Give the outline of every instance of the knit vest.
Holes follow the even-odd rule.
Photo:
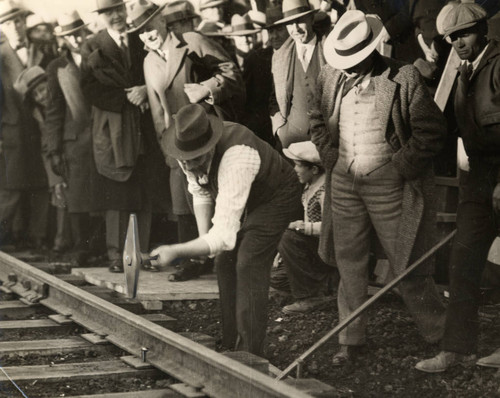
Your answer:
[[[295,51],[294,74],[291,107],[287,120],[288,124],[287,133],[287,141],[290,143],[310,140],[309,132],[309,119],[307,113],[310,108],[310,103],[313,101],[316,89],[316,80],[320,71],[319,55],[318,44],[315,47],[310,63],[306,72],[304,72],[302,65],[298,57],[297,51]]]
[[[233,146],[240,145],[244,145],[252,148],[258,151],[261,162],[259,170],[252,184],[245,211],[250,212],[259,206],[272,200],[280,190],[292,184],[298,184],[298,180],[292,167],[282,156],[267,143],[256,136],[252,131],[241,125],[231,122],[224,122],[224,130],[221,138],[215,147],[215,151],[210,170],[208,190],[210,191],[213,198],[216,199],[218,192],[218,171],[222,157],[227,150]]]
[[[373,83],[371,81],[367,88],[357,93],[358,88],[351,89],[343,98],[340,109],[339,128],[340,135],[339,152],[339,162],[346,167],[345,171],[350,171],[355,174],[365,175],[378,168],[389,161],[393,153],[392,149],[385,139],[385,132],[381,130],[381,127],[376,108],[376,97]]]

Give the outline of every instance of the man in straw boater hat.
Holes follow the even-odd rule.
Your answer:
[[[244,72],[245,60],[251,50],[255,48],[259,44],[257,40],[257,34],[262,30],[259,28],[255,28],[250,15],[247,13],[243,15],[236,14],[232,16],[230,29],[224,34],[232,40],[234,44],[234,56],[240,69]]]
[[[227,54],[218,44],[196,32],[175,33],[169,26],[184,18],[186,10],[183,4],[178,2],[159,7],[151,3],[130,3],[130,16],[134,26],[133,31],[139,32],[141,38],[150,51],[144,62],[144,74],[157,137],[160,143],[168,139],[168,129],[173,123],[173,117],[181,107],[190,103],[212,103],[223,115],[226,120],[236,120],[241,112],[245,94],[241,75],[234,63]],[[187,181],[177,162],[164,151],[170,170],[170,188],[174,214],[178,217],[178,237],[181,242],[191,240],[197,236],[196,225],[192,209],[192,199],[187,189]],[[169,277],[173,281],[177,281],[189,279],[209,270],[211,261],[202,261],[201,265],[197,261],[188,259],[180,265],[179,271]]]
[[[396,276],[435,244],[435,213],[433,159],[443,146],[446,132],[446,124],[443,116],[430,96],[420,75],[416,68],[379,55],[375,50],[381,38],[382,22],[377,18],[356,10],[346,12],[339,20],[324,43],[326,64],[318,79],[318,95],[311,116],[311,136],[318,149],[327,174],[323,222],[320,240],[320,254],[326,262],[334,254],[341,278],[338,294],[339,320],[345,319],[367,299],[368,269],[371,235],[374,230],[389,261],[392,273]],[[442,337],[444,326],[444,308],[434,284],[432,261],[427,261],[401,283],[399,289],[406,305],[413,317],[423,338],[430,343],[436,342]],[[366,315],[362,315],[339,334],[340,351],[333,358],[334,365],[341,365],[355,355],[366,342]]]
[[[127,14],[124,0],[96,0],[95,10],[106,27],[88,39],[82,46],[81,85],[83,93],[87,101],[92,107],[92,119],[91,124],[94,162],[97,169],[93,181],[91,204],[93,211],[104,211],[106,224],[106,243],[110,272],[123,272],[122,255],[129,215],[132,211],[138,215],[140,247],[148,248],[152,211],[151,204],[152,194],[156,195],[164,189],[164,184],[157,183],[154,189],[148,185],[151,174],[148,163],[155,154],[154,139],[148,140],[149,136],[154,136],[151,118],[148,108],[147,92],[144,80],[143,63],[146,52],[142,43],[137,34],[127,34]]]
[[[272,119],[273,131],[284,149],[294,142],[310,140],[309,127],[307,112],[315,92],[317,75],[325,62],[323,54],[323,43],[313,30],[314,14],[316,10],[312,10],[307,0],[284,0],[282,7],[284,17],[274,24],[285,24],[290,35],[289,39],[274,53],[272,63],[272,70],[275,88],[275,99],[271,102],[270,109]]]
[[[151,257],[158,256],[157,262],[162,266],[170,264],[174,259],[196,256],[216,255],[215,259],[220,293],[223,330],[223,346],[233,349],[247,351],[263,357],[266,331],[270,271],[280,238],[290,221],[301,214],[300,196],[301,188],[293,169],[280,154],[244,126],[223,120],[214,114],[207,113],[199,103],[185,106],[178,111],[162,145],[165,152],[178,161],[188,180],[194,200],[194,208],[199,230],[199,237],[191,241],[174,245],[161,246],[150,253]]]
[[[73,244],[69,251],[73,263],[80,266],[85,265],[88,255],[88,249],[90,226],[90,178],[92,158],[92,147],[90,125],[91,118],[90,111],[90,106],[83,95],[80,85],[80,70],[82,61],[81,50],[82,44],[90,33],[76,10],[58,15],[55,34],[59,39],[63,51],[61,56],[50,63],[47,69],[48,91],[48,98],[45,113],[45,148],[53,172],[64,180],[66,184],[65,195]]]
[[[37,207],[44,203],[48,203],[48,185],[40,154],[40,148],[36,144],[40,135],[38,128],[25,110],[21,96],[13,87],[15,81],[27,67],[38,65],[44,68],[50,59],[28,42],[26,31],[26,16],[31,13],[10,1],[5,0],[0,2],[0,77],[2,88],[0,136],[0,245],[5,246],[20,245],[27,243],[35,247],[40,247],[46,234],[47,212]],[[29,232],[23,231],[23,225],[14,224],[14,217],[21,208],[23,198],[29,200],[31,210]]]
[[[498,233],[498,213],[500,209],[500,104],[498,100],[500,96],[500,42],[487,38],[488,30],[487,12],[476,3],[461,3],[453,6],[443,18],[442,23],[445,38],[450,41],[461,60],[454,99],[454,111],[459,133],[462,138],[469,162],[469,172],[460,174],[460,198],[457,213],[457,232],[450,256],[450,298],[447,310],[445,333],[441,342],[441,351],[435,357],[416,363],[416,369],[430,373],[442,372],[453,366],[474,364],[478,350],[479,320],[478,312],[481,301],[481,276],[485,267],[490,247]],[[500,349],[490,356],[477,361],[477,365],[500,368]]]

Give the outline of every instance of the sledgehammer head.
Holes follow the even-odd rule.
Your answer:
[[[127,297],[131,298],[135,298],[136,296],[139,279],[139,275],[142,262],[142,258],[138,234],[137,219],[137,215],[132,213],[130,215],[123,255],[123,263],[126,285]]]

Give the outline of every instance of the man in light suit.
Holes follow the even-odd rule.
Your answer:
[[[0,245],[8,243],[9,237],[15,245],[20,243],[23,226],[17,226],[18,230],[14,231],[13,221],[25,198],[30,204],[30,215],[28,232],[29,244],[36,248],[41,246],[46,235],[49,202],[47,178],[44,171],[41,155],[40,140],[40,133],[36,124],[24,110],[23,99],[14,89],[13,85],[20,73],[28,67],[38,65],[45,68],[50,59],[28,41],[26,31],[26,17],[30,12],[4,0],[0,5],[0,22],[2,31],[0,37],[0,65],[2,98],[1,105],[0,150]]]
[[[171,30],[168,26],[186,19],[185,15],[188,10],[182,2],[176,2],[165,6],[159,7],[151,3],[147,4],[139,2],[130,4],[129,14],[135,26],[134,30],[142,32],[140,36],[150,51],[144,62],[144,71],[150,104],[158,140],[163,143],[167,138],[167,129],[173,124],[173,117],[181,107],[190,103],[209,103],[214,105],[226,120],[236,121],[241,113],[245,97],[244,84],[237,68],[223,49],[213,41],[195,32],[187,32],[180,34]],[[180,242],[190,240],[197,236],[196,223],[192,211],[191,196],[187,190],[186,179],[177,162],[165,154],[168,163],[171,168],[170,183],[174,215],[178,216],[179,238]],[[184,275],[182,273],[173,276],[170,280],[183,280],[195,275]]]
[[[151,219],[151,209],[150,196],[146,185],[147,171],[144,154],[148,152],[144,137],[148,128],[147,121],[147,95],[142,67],[145,54],[141,41],[136,34],[127,34],[125,3],[121,0],[96,0],[96,10],[106,28],[91,37],[82,45],[81,88],[86,99],[92,106],[92,119],[91,123],[94,162],[98,173],[93,173],[91,205],[93,211],[101,211],[105,213],[106,225],[106,243],[110,272],[119,272],[123,270],[122,255],[129,215],[132,211],[138,215],[140,245],[145,249],[149,246],[149,238]]]
[[[314,11],[306,0],[283,0],[283,12],[284,18],[275,22],[276,25],[285,23],[290,36],[280,48],[274,53],[272,61],[272,70],[275,88],[275,95],[270,102],[270,110],[273,132],[277,137],[283,148],[288,147],[291,143],[310,140],[309,127],[307,112],[315,93],[316,79],[321,68],[325,63],[323,52],[323,43],[313,30]]]

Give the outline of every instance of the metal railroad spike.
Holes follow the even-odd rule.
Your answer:
[[[136,213],[130,213],[129,221],[123,254],[123,264],[125,277],[127,296],[129,298],[134,298],[136,297],[139,280],[140,269],[144,266],[151,266],[151,261],[155,258],[150,258],[148,254],[141,252],[138,232],[137,219]]]

